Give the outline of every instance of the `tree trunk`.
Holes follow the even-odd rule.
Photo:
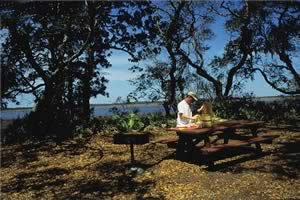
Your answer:
[[[87,126],[90,120],[91,114],[90,102],[89,102],[91,95],[92,90],[91,87],[91,82],[93,74],[95,68],[94,55],[94,51],[90,47],[88,54],[88,59],[87,64],[85,67],[85,71],[83,79],[83,95],[82,97],[83,103],[82,107],[83,111],[82,115],[83,125],[86,126]]]
[[[45,89],[43,94],[41,98],[40,98],[38,102],[35,110],[30,116],[29,128],[33,135],[39,136],[52,135],[63,137],[69,136],[72,132],[72,116],[70,114],[68,107],[68,102],[64,101],[65,93],[64,91],[65,87],[65,82],[60,79],[64,76],[60,76],[61,78],[56,77],[56,79],[53,78],[51,82],[46,83]]]
[[[166,116],[169,117],[170,115],[170,107],[168,102],[166,101],[164,101],[163,104],[163,106],[165,110]]]

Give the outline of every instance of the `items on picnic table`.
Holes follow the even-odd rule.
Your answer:
[[[175,127],[180,128],[201,128],[200,124],[192,123],[185,125],[178,125]]]
[[[228,121],[225,119],[223,119],[214,115],[202,114],[200,115],[196,115],[195,118],[194,123],[198,125],[199,128],[204,127],[202,128],[209,127],[210,127],[216,123],[221,122]]]
[[[180,128],[203,128],[210,127],[217,123],[222,122],[228,121],[226,120],[228,119],[223,119],[216,116],[214,115],[212,116],[204,114],[202,115],[195,115],[194,118],[193,123],[190,123],[186,125],[178,125],[175,127]]]

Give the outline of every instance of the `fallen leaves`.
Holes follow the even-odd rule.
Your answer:
[[[5,165],[1,166],[1,187],[3,199],[34,199],[38,198],[49,199],[81,198],[96,199],[153,199],[242,199],[295,199],[299,197],[300,182],[297,178],[299,171],[296,165],[299,153],[292,148],[299,138],[297,132],[277,131],[280,136],[273,145],[267,144],[262,146],[266,156],[248,159],[248,154],[238,155],[230,158],[226,158],[216,161],[217,166],[240,160],[237,164],[227,166],[216,171],[208,171],[206,166],[182,162],[171,157],[166,157],[174,154],[174,149],[169,149],[164,145],[156,144],[136,145],[134,150],[136,159],[145,172],[140,175],[135,175],[129,172],[130,164],[130,150],[128,145],[116,145],[99,135],[93,136],[88,142],[83,144],[75,141],[71,141],[62,145],[56,145],[52,143],[15,145],[3,147],[1,160]],[[160,137],[163,133],[158,131]]]

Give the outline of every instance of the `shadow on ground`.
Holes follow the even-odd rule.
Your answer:
[[[119,161],[109,160],[103,161],[104,151],[101,147],[94,149],[86,144],[90,141],[75,141],[64,142],[59,145],[51,142],[41,141],[40,142],[18,145],[6,146],[2,152],[1,161],[2,168],[15,170],[14,176],[10,178],[1,184],[1,190],[5,199],[5,195],[20,193],[18,194],[27,193],[32,194],[31,198],[36,198],[73,199],[110,199],[118,195],[122,195],[131,196],[135,199],[164,199],[163,195],[159,198],[147,197],[143,196],[148,192],[149,188],[153,186],[154,182],[149,181],[145,181],[141,183],[136,182],[134,179],[137,174],[129,170],[131,166],[129,161]],[[75,159],[75,165],[69,166],[66,161],[61,160],[60,167],[55,166],[60,162],[55,158],[59,155],[63,157],[74,158],[75,156],[79,157],[87,152],[96,151],[94,155],[100,157],[96,161],[85,165],[80,165],[80,159],[77,166]],[[154,165],[138,163],[136,165],[146,170]],[[52,159],[48,162],[39,162],[41,158],[40,156],[45,153],[44,160]],[[114,156],[120,156],[122,153],[115,153]]]
[[[4,181],[1,185],[3,196],[18,193],[22,194],[28,192],[35,198],[43,197],[43,198],[66,199],[110,199],[117,196],[123,196],[130,197],[134,199],[164,199],[164,196],[152,197],[145,196],[151,189],[156,184],[155,180],[147,181],[137,182],[135,178],[136,174],[130,171],[129,151],[125,150],[119,151],[108,148],[116,148],[116,146],[107,147],[106,149],[101,147],[93,148],[87,144],[91,143],[90,139],[89,140],[73,141],[63,142],[58,145],[52,142],[46,141],[35,142],[18,145],[5,146],[1,152],[1,168],[10,173],[9,177],[5,178],[6,174],[2,174],[4,177]],[[279,178],[287,178],[294,179],[298,178],[300,162],[299,145],[300,145],[299,132],[292,132],[288,129],[278,129],[272,128],[271,131],[281,131],[280,137],[274,141],[274,144],[270,145],[261,154],[256,154],[250,149],[244,148],[221,154],[212,159],[223,161],[207,171],[213,171],[236,173],[240,173],[252,171],[275,174]],[[165,150],[166,157],[161,154],[158,155],[157,146],[145,145],[144,148],[138,150],[148,154],[148,158],[144,158],[144,154],[140,154],[142,159],[137,165],[145,170],[150,170],[162,161],[175,158],[175,155]],[[85,165],[80,165],[80,157],[88,152],[93,152],[93,154],[89,154],[92,158],[98,156],[98,159]],[[204,165],[205,157],[200,160],[189,162],[198,165]],[[65,162],[64,158],[71,158],[75,164],[68,166]],[[47,154],[44,162],[38,162],[40,157],[43,153]],[[56,161],[54,165],[51,160],[57,159],[57,155],[61,155],[62,160]],[[247,165],[248,161],[256,164],[249,166]],[[160,160],[154,160],[154,156],[160,157]],[[120,158],[125,155],[126,159],[113,159],[115,158]],[[229,159],[237,156],[237,159]],[[112,159],[108,158],[109,155]]]
[[[254,171],[267,173],[271,173],[279,178],[286,178],[295,179],[299,178],[300,154],[300,128],[297,126],[286,126],[277,128],[273,127],[267,130],[271,132],[274,131],[281,131],[282,133],[279,138],[274,141],[271,148],[266,149],[261,153],[257,154],[253,151],[246,152],[232,151],[231,153],[232,155],[223,154],[221,159],[228,158],[231,156],[246,154],[240,158],[228,161],[215,166],[208,170],[215,171],[221,171],[226,172],[239,173],[247,171]],[[258,163],[252,166],[243,165],[244,162],[249,161],[254,161],[255,159]],[[268,157],[269,160],[264,160],[264,157]],[[214,158],[218,159],[217,157]]]

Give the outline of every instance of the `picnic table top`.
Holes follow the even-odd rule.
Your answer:
[[[176,131],[177,133],[192,134],[208,134],[212,133],[216,131],[221,131],[225,130],[229,128],[247,128],[258,127],[264,124],[264,122],[263,121],[243,120],[229,120],[227,121],[214,123],[212,126],[213,127],[201,128],[196,127],[184,128],[178,128],[180,127],[172,128],[168,128],[165,130],[170,131]]]

